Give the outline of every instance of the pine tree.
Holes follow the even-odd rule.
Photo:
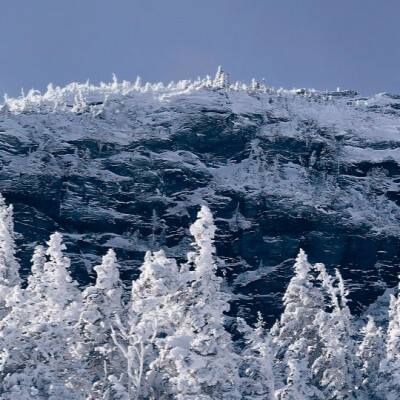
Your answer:
[[[41,290],[43,290],[46,298],[51,305],[55,307],[53,318],[58,318],[58,309],[60,308],[65,310],[67,309],[71,312],[77,312],[78,310],[76,306],[80,299],[80,293],[77,287],[77,283],[73,281],[69,273],[70,264],[70,260],[64,256],[63,251],[67,248],[62,242],[62,237],[60,233],[56,232],[50,236],[50,239],[47,243],[48,247],[46,251],[46,255],[49,256],[49,260],[43,265],[44,279],[42,279],[42,285]],[[73,318],[78,317],[75,314]]]
[[[31,266],[31,273],[28,278],[28,284],[29,290],[33,293],[40,293],[42,290],[41,283],[44,278],[44,265],[46,261],[45,248],[41,245],[37,245],[34,250],[34,253],[31,260],[32,265]],[[36,301],[36,297],[32,296],[26,300],[29,301],[31,300]]]
[[[46,251],[40,246],[36,247],[32,262],[32,274],[28,281],[28,286],[25,291],[25,317],[19,322],[24,330],[24,342],[21,351],[26,353],[26,346],[32,346],[32,351],[24,367],[24,372],[32,381],[39,392],[39,396],[51,399],[67,398],[72,399],[80,399],[87,392],[88,378],[79,360],[74,353],[74,346],[79,340],[72,327],[78,322],[80,293],[77,287],[77,283],[73,281],[68,271],[70,263],[69,259],[63,255],[64,246],[59,233],[54,233],[50,238]]]
[[[3,321],[0,329],[3,351],[9,353],[2,368],[2,399],[12,399],[21,393],[33,399],[39,398],[56,399],[64,398],[75,399],[81,399],[84,393],[85,379],[84,373],[70,351],[72,343],[76,340],[71,326],[75,323],[74,315],[69,308],[75,303],[76,297],[71,295],[77,290],[65,267],[69,264],[69,260],[62,255],[61,237],[57,235],[52,235],[47,252],[50,256],[50,260],[46,261],[43,247],[37,246],[32,261],[32,275],[29,279],[28,287],[23,292],[18,286],[14,286],[11,311]],[[67,288],[70,283],[72,288]]]
[[[31,348],[24,338],[24,326],[26,323],[27,315],[25,311],[25,300],[23,292],[20,286],[20,279],[18,273],[19,265],[15,257],[15,248],[13,222],[12,206],[6,206],[4,199],[0,193],[0,383],[0,397],[3,399],[12,399],[18,397],[22,399],[35,398],[34,388],[31,379],[21,372],[21,367],[24,363],[31,355]]]
[[[97,274],[97,278],[95,286],[90,286],[86,288],[82,294],[83,303],[77,327],[80,339],[75,348],[77,353],[84,363],[86,363],[85,367],[93,378],[93,395],[97,398],[101,398],[106,394],[110,384],[107,376],[116,375],[122,371],[124,362],[122,355],[114,343],[111,336],[112,332],[112,325],[117,317],[121,315],[123,310],[121,301],[122,291],[122,283],[119,277],[118,265],[115,254],[113,250],[109,250],[107,254],[103,257],[101,264],[93,267]]]
[[[219,89],[228,88],[229,86],[229,79],[228,75],[224,72],[221,66],[219,66],[216,73],[213,83],[213,87]]]
[[[324,400],[324,397],[322,393],[313,383],[313,376],[309,367],[308,346],[308,342],[305,338],[301,338],[289,346],[288,351],[288,358],[287,362],[288,368],[288,373],[286,379],[286,385],[282,388],[276,391],[276,396],[277,400]]]
[[[240,354],[241,359],[240,363],[241,381],[241,391],[243,399],[254,400],[258,399],[269,400],[275,400],[275,379],[273,371],[273,354],[270,336],[263,327],[264,323],[259,312],[256,329],[251,328],[242,318],[238,318],[238,331],[242,333],[244,337],[244,346]]]
[[[181,310],[182,320],[174,333],[167,338],[167,353],[165,357],[175,366],[176,374],[170,380],[174,386],[175,395],[177,399],[240,399],[238,368],[238,357],[234,354],[232,339],[224,326],[224,312],[228,311],[230,296],[221,290],[221,278],[217,277],[214,256],[215,250],[213,241],[216,230],[211,213],[207,206],[202,206],[196,222],[191,226],[190,231],[194,238],[197,251],[188,254],[188,262],[194,269],[188,276],[189,283],[187,289],[180,294],[179,305]]]
[[[283,298],[285,308],[279,320],[273,327],[271,331],[275,352],[276,362],[277,386],[281,387],[285,378],[289,372],[288,363],[289,358],[299,359],[293,352],[299,347],[293,347],[294,343],[301,339],[305,340],[307,344],[304,348],[310,364],[314,361],[319,351],[320,343],[318,328],[315,324],[315,319],[324,302],[324,298],[320,289],[314,283],[313,268],[309,262],[304,251],[301,249],[294,265],[295,273],[288,286]]]
[[[173,305],[170,301],[170,296],[176,292],[179,284],[178,268],[175,260],[167,258],[163,250],[154,253],[148,252],[140,269],[141,273],[138,279],[132,283],[131,299],[128,312],[127,323],[119,322],[113,333],[114,341],[124,355],[127,367],[126,374],[127,380],[118,380],[118,388],[125,384],[126,391],[132,398],[143,399],[155,396],[154,398],[165,398],[168,390],[167,385],[163,380],[160,362],[160,349],[164,340],[171,333],[172,321],[178,316],[173,314]],[[160,388],[164,397],[160,397],[155,395]],[[116,376],[112,379],[115,383]]]
[[[13,287],[20,285],[20,278],[18,272],[20,267],[15,256],[14,228],[13,219],[13,210],[12,205],[7,206],[4,199],[0,193],[0,319],[6,315],[9,309],[6,305],[7,299],[9,297]]]
[[[37,352],[34,343],[31,339],[31,330],[29,326],[29,309],[26,304],[24,293],[18,285],[8,292],[11,295],[8,301],[9,311],[5,317],[0,322],[0,398],[6,400],[11,400],[18,396],[25,399],[36,399],[35,390],[35,379],[38,375],[27,373],[29,366],[35,362]]]
[[[250,90],[252,91],[256,91],[260,89],[260,83],[254,78],[253,78],[250,85]]]
[[[384,396],[385,400],[394,400],[399,398],[400,388],[400,292],[396,297],[391,294],[389,310],[389,323],[386,338],[386,358],[381,362],[380,369],[380,381],[382,382],[378,389],[378,393]]]
[[[379,370],[381,362],[383,361],[386,355],[384,337],[382,329],[377,327],[372,317],[370,316],[365,327],[362,328],[361,333],[363,339],[358,348],[357,355],[359,361],[358,362],[362,372],[362,383],[363,391],[367,394],[367,398],[374,399],[384,399],[378,393],[378,388],[380,385],[380,377]]]
[[[347,295],[342,278],[338,270],[336,273],[336,280],[328,274],[323,264],[317,264],[322,282],[322,286],[326,291],[328,297],[327,310],[320,310],[317,315],[314,324],[318,329],[322,344],[318,357],[313,364],[312,369],[314,376],[317,380],[326,400],[335,399],[354,400],[365,397],[360,384],[360,378],[355,357],[356,351],[356,345],[354,339],[354,333],[352,325],[352,317],[347,305]]]

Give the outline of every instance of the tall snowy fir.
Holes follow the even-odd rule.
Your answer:
[[[288,356],[287,365],[288,367],[286,381],[286,385],[276,391],[276,400],[323,400],[325,397],[321,391],[313,384],[314,382],[313,375],[309,367],[309,361],[308,357],[301,357],[300,354],[307,354],[308,350],[308,344],[306,339],[302,338],[291,344],[289,348],[290,352]]]
[[[222,279],[216,276],[216,266],[214,258],[215,249],[214,244],[215,227],[210,210],[203,205],[196,221],[189,230],[194,237],[197,251],[188,254],[188,264],[185,269],[189,268],[188,286],[179,299],[179,305],[182,311],[182,319],[175,331],[168,339],[168,358],[175,364],[176,374],[171,380],[174,386],[178,399],[204,399],[240,398],[237,359],[238,355],[234,354],[232,338],[224,327],[224,312],[228,312],[230,296],[221,290]]]
[[[13,213],[13,209],[11,205],[7,206],[2,195],[0,193],[0,318],[6,314],[7,310],[6,302],[10,291],[16,286],[20,285],[20,279],[18,273],[20,267],[15,257],[15,251]]]
[[[57,233],[50,237],[46,253],[50,257],[46,262],[43,247],[37,246],[33,258],[32,275],[27,288],[20,294],[14,293],[13,298],[12,310],[2,324],[2,341],[4,350],[10,355],[4,360],[5,365],[2,369],[3,376],[1,388],[2,398],[7,399],[12,399],[16,396],[23,396],[34,399],[43,397],[51,399],[64,398],[78,399],[85,393],[86,379],[85,372],[74,358],[70,348],[77,340],[72,328],[76,319],[79,291],[68,273],[69,259],[61,254],[64,247],[61,242],[61,235]],[[8,331],[13,328],[13,332]]]
[[[230,87],[229,86],[229,79],[228,75],[224,72],[221,66],[219,66],[216,73],[213,83],[213,87],[216,88],[221,89]]]
[[[178,268],[175,260],[166,258],[165,254],[162,250],[154,253],[148,252],[141,267],[141,273],[138,279],[132,283],[131,296],[128,306],[126,323],[120,320],[113,333],[114,341],[124,354],[126,365],[126,383],[122,382],[126,392],[130,397],[139,399],[167,395],[169,388],[168,382],[164,380],[163,372],[160,368],[159,363],[161,343],[170,332],[173,327],[171,323],[176,316],[172,315],[170,296],[178,289],[179,281]]]
[[[356,353],[356,344],[354,338],[353,322],[347,305],[346,292],[342,278],[337,270],[335,277],[330,276],[327,272],[324,264],[317,264],[322,282],[322,288],[325,290],[327,299],[327,310],[322,309],[317,313],[314,323],[321,338],[321,346],[318,356],[312,366],[312,371],[318,380],[325,399],[333,399],[340,398],[348,400],[355,400],[363,396],[362,389],[360,386],[360,375],[357,368]]]
[[[264,322],[261,315],[259,313],[256,329],[251,328],[242,318],[238,318],[238,331],[244,336],[244,343],[240,355],[241,359],[239,363],[239,370],[241,378],[241,390],[243,399],[255,399],[275,400],[275,381],[273,369],[274,367],[274,361],[272,348],[271,337],[269,333],[265,331]]]
[[[361,334],[363,338],[358,348],[357,357],[359,360],[359,368],[361,368],[362,376],[362,388],[368,398],[376,399],[385,398],[385,396],[380,392],[382,388],[380,369],[381,362],[386,358],[386,351],[384,339],[384,333],[381,327],[377,327],[373,318],[369,315],[367,324],[362,329]]]
[[[94,398],[98,398],[107,397],[107,392],[111,384],[107,377],[119,373],[123,364],[123,357],[118,348],[116,348],[111,336],[112,326],[115,320],[122,314],[123,308],[121,299],[123,287],[120,278],[116,256],[113,250],[109,250],[107,254],[103,257],[101,264],[94,267],[97,275],[96,284],[85,289],[82,294],[82,307],[80,313],[78,324],[76,326],[80,338],[75,346],[77,357],[89,363],[83,367],[90,371]]]
[[[294,266],[295,275],[290,281],[283,299],[285,308],[281,316],[280,320],[276,322],[272,329],[273,343],[277,362],[276,369],[278,376],[278,387],[282,386],[290,368],[289,361],[297,360],[309,368],[317,356],[320,350],[320,339],[318,328],[315,323],[315,319],[317,315],[324,303],[324,299],[320,289],[314,284],[315,278],[313,274],[314,269],[308,261],[307,257],[304,251],[300,250]],[[297,343],[301,338],[302,346]]]
[[[381,384],[378,388],[378,393],[381,393],[388,400],[394,400],[398,398],[400,391],[400,293],[396,296],[391,295],[389,311],[389,324],[386,337],[386,356],[382,361],[380,366],[381,376]]]

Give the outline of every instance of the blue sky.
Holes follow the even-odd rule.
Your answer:
[[[218,65],[222,65],[232,80],[250,81],[252,77],[265,80],[270,86],[290,88],[301,87],[320,89],[350,88],[366,95],[384,91],[400,94],[400,0],[394,0],[188,0],[2,0],[0,14],[0,94],[19,95],[22,86],[26,91],[33,88],[43,91],[49,82],[62,86],[73,81],[83,82],[89,79],[94,83],[111,80],[114,72],[119,79],[134,80],[139,74],[144,81],[165,82],[214,74]]]

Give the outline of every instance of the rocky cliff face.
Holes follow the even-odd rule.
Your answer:
[[[191,241],[188,228],[201,204],[207,203],[214,213],[218,230],[217,248],[221,261],[221,273],[225,275],[238,297],[232,311],[247,314],[260,310],[271,319],[279,311],[281,295],[292,274],[293,259],[302,246],[312,262],[323,262],[331,268],[339,267],[350,288],[354,310],[370,303],[387,287],[396,284],[399,270],[400,200],[400,96],[382,94],[366,99],[350,91],[329,93],[301,90],[273,90],[253,82],[251,86],[237,84],[229,87],[221,76],[215,80],[184,81],[167,87],[114,82],[100,87],[73,84],[63,89],[50,87],[44,95],[34,92],[18,99],[6,99],[0,110],[0,191],[15,208],[16,229],[20,234],[20,256],[26,274],[34,244],[43,243],[55,229],[63,232],[76,276],[83,285],[91,278],[92,268],[107,248],[114,247],[125,270],[122,275],[127,281],[135,276],[146,250],[166,249],[167,253],[183,259]]]

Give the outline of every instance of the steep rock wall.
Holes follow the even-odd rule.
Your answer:
[[[18,99],[6,99],[0,110],[0,192],[15,205],[16,228],[20,235],[20,255],[26,275],[34,244],[43,242],[55,229],[63,232],[73,264],[73,272],[83,285],[91,278],[93,266],[110,246],[115,249],[125,269],[122,276],[128,281],[134,277],[147,249],[165,249],[167,253],[184,259],[191,242],[188,228],[201,204],[207,203],[214,213],[217,226],[217,247],[221,262],[221,274],[225,275],[237,296],[233,313],[248,314],[261,310],[271,320],[279,313],[281,296],[292,274],[293,260],[300,247],[304,248],[312,262],[323,262],[331,268],[338,266],[349,285],[354,311],[371,302],[388,287],[395,285],[399,271],[400,165],[400,97],[382,93],[366,100],[351,91],[326,93],[305,90],[279,91],[255,84],[251,86],[218,84],[206,80],[193,82],[184,81],[170,86],[130,84],[126,82],[99,86],[73,84],[63,89],[50,87],[44,95],[34,92]]]

